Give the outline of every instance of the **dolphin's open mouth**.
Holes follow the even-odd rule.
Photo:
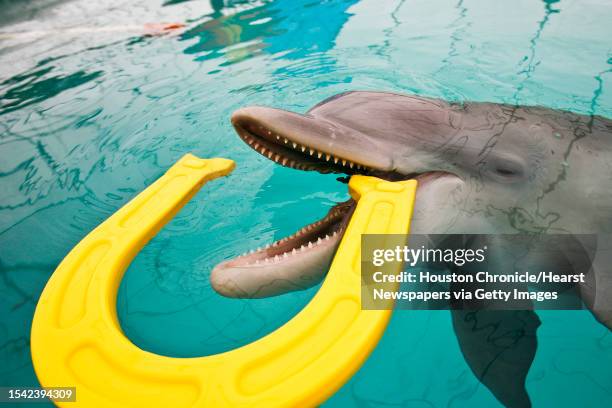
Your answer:
[[[307,225],[291,235],[267,246],[218,264],[211,273],[211,282],[216,291],[224,295],[234,297],[262,297],[291,290],[305,289],[317,283],[327,270],[356,205],[355,201],[351,199],[332,207],[323,219]],[[256,151],[271,160],[283,166],[308,171],[317,171],[321,173],[333,173],[373,175],[391,180],[412,178],[418,174],[402,175],[395,172],[376,168],[371,164],[349,159],[322,147],[308,144],[304,135],[299,127],[282,131],[278,129],[269,121],[265,123],[252,114],[244,115],[239,111],[232,116],[232,123],[241,139]]]

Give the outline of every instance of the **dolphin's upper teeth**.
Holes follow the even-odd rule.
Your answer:
[[[280,153],[275,152],[274,150],[260,144],[255,137],[248,135],[243,135],[243,140],[247,143],[254,149],[263,155],[274,161],[287,167],[304,170],[316,170],[322,173],[327,173],[334,170],[322,168],[311,163],[302,163],[299,161],[294,161],[284,156]],[[333,164],[340,164],[345,167],[348,166],[352,169],[366,170],[368,167],[343,158],[336,157],[331,154],[322,152],[307,146],[299,144],[281,135],[262,128],[267,134],[275,137],[278,141],[283,140],[284,144],[290,144],[295,149],[304,153],[308,150],[308,155],[313,156],[316,154],[317,159],[323,159],[323,156],[328,163],[333,158]]]

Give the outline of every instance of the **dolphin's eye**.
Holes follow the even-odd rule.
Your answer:
[[[504,182],[512,182],[522,180],[524,173],[524,167],[520,161],[511,159],[498,157],[489,162],[487,168],[489,174],[496,180]]]
[[[504,176],[511,176],[516,175],[516,170],[508,167],[500,166],[495,169],[495,170],[497,174]]]

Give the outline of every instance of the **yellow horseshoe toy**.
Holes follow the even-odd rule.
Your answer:
[[[248,345],[220,354],[194,358],[176,358],[157,355],[138,348],[122,333],[116,313],[116,294],[124,272],[137,253],[207,181],[229,173],[235,164],[227,159],[201,159],[187,154],[159,179],[90,233],[66,256],[48,282],[39,300],[32,323],[31,350],[35,370],[42,387],[76,387],[76,402],[54,402],[64,407],[302,407],[319,405],[344,384],[361,365],[378,342],[389,321],[391,310],[361,310],[360,246],[362,233],[391,233],[404,234],[408,232],[417,181],[388,182],[371,177],[353,176],[349,185],[351,193],[358,203],[324,283],[309,304],[289,322],[270,334]]]

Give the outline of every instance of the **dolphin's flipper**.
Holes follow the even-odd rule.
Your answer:
[[[536,330],[540,324],[540,320],[532,310],[452,310],[453,326],[462,352],[468,365],[477,377],[495,396],[501,403],[508,407],[530,407],[531,403],[525,387],[525,379],[534,358],[537,346]]]
[[[595,240],[590,236],[584,237],[580,237],[580,242],[592,263],[590,273],[587,272],[585,281],[579,285],[582,299],[587,307],[598,321],[612,331],[612,244],[609,234],[603,234]]]
[[[531,402],[525,386],[525,382],[538,345],[536,333],[540,320],[533,310],[532,300],[511,298],[506,301],[500,299],[478,300],[474,297],[468,300],[456,300],[451,303],[451,310],[454,330],[465,360],[481,383],[485,385],[501,403],[508,407],[515,408],[531,407]],[[492,237],[488,243],[489,249],[486,268],[490,271],[503,271],[509,260],[507,253],[519,253],[516,245],[521,242],[512,241],[503,245],[498,241],[500,237]],[[497,290],[508,292],[514,287],[522,292],[528,290],[527,284],[487,283],[451,283],[450,287],[454,293],[463,290],[474,293],[479,288],[491,293]],[[469,271],[473,266],[467,266],[464,271]]]
[[[532,406],[525,385],[525,381],[535,355],[537,344],[536,331],[540,324],[540,320],[533,310],[532,300],[511,298],[507,301],[495,299],[485,300],[474,299],[455,301],[451,303],[453,325],[460,348],[466,361],[475,375],[493,394],[501,403],[510,408],[522,408]],[[463,290],[474,293],[478,288],[490,292],[497,290],[510,291],[513,286],[522,291],[528,290],[526,284],[482,283],[451,283],[450,290],[456,292]],[[508,263],[507,251],[509,245],[501,246],[494,241],[500,237],[494,237],[488,242],[490,251],[487,263],[489,271],[499,271],[504,270],[503,266]],[[463,269],[468,272],[470,266]]]

